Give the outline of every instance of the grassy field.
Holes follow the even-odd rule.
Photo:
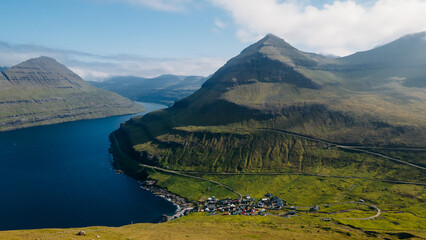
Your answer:
[[[333,239],[401,239],[400,236],[409,236],[413,239],[420,239],[426,237],[425,232],[405,230],[401,232],[373,230],[367,232],[344,225],[337,222],[324,222],[317,218],[313,218],[308,216],[302,216],[298,218],[285,218],[273,216],[267,216],[263,217],[259,216],[209,216],[205,214],[197,213],[170,222],[159,224],[134,224],[116,228],[108,227],[95,227],[68,229],[53,229],[31,230],[9,231],[0,232],[0,239],[20,240],[49,239],[47,240],[88,239],[110,239],[108,240],[153,239],[227,239],[231,240],[236,239],[322,239],[326,240]],[[75,236],[81,230],[85,231],[86,236]]]
[[[300,206],[306,206],[305,210],[314,205],[341,203],[363,199],[367,203],[375,205],[382,210],[381,216],[373,220],[351,220],[342,218],[362,218],[375,215],[374,211],[366,211],[364,206],[338,205],[327,208],[322,208],[320,214],[307,214],[311,217],[330,217],[340,223],[364,230],[397,231],[407,230],[414,231],[425,231],[426,221],[426,192],[423,186],[400,184],[393,184],[370,180],[329,178],[310,176],[265,176],[255,176],[251,175],[239,176],[231,176],[203,175],[203,177],[218,181],[227,185],[243,194],[249,194],[256,199],[260,199],[267,193],[271,193],[285,200],[289,205]],[[193,179],[156,172],[149,176],[158,180],[158,185],[167,188],[171,191],[187,198],[191,201],[199,201],[211,196],[216,196],[220,198],[229,197],[235,197],[232,192],[207,182],[194,181]],[[353,211],[345,211],[349,209],[362,210],[361,212]]]

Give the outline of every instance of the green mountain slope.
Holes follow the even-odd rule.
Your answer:
[[[19,128],[50,124],[69,121],[85,119],[99,118],[116,115],[130,114],[143,111],[143,107],[134,103],[133,102],[114,93],[99,89],[94,87],[83,80],[77,75],[55,60],[47,57],[42,57],[28,60],[0,73],[0,131],[10,130]]]
[[[155,78],[145,78],[128,76],[114,77],[102,82],[89,82],[95,86],[106,90],[115,92],[130,99],[135,101],[156,102],[168,105],[172,105],[176,101],[188,96],[200,88],[207,78],[199,76],[186,76],[166,75],[162,75]]]
[[[274,35],[269,35],[247,48],[217,71],[197,92],[178,102],[168,109],[151,113],[143,117],[126,122],[116,134],[132,156],[146,163],[182,170],[239,172],[244,171],[288,171],[348,173],[362,166],[368,176],[387,174],[386,167],[396,167],[391,164],[377,172],[373,170],[381,168],[375,159],[367,161],[362,155],[325,151],[323,143],[310,141],[299,137],[286,135],[282,131],[340,144],[376,147],[426,147],[426,88],[422,87],[426,80],[426,57],[423,53],[426,48],[425,33],[406,36],[379,48],[342,58],[329,58],[316,54],[301,52]],[[396,171],[387,176],[397,179],[401,177],[406,180],[421,175],[421,171],[410,172],[405,178]],[[421,159],[416,159],[418,164],[424,164]],[[345,172],[343,166],[349,166]]]

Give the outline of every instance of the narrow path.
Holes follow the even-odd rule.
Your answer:
[[[259,128],[259,130],[263,130],[272,131],[278,132],[297,137],[309,140],[326,144],[334,146],[341,149],[350,150],[364,153],[372,155],[383,158],[400,163],[411,166],[412,167],[426,171],[426,168],[412,163],[395,158],[378,153],[366,150],[360,149],[361,148],[370,148],[367,146],[349,146],[335,143],[324,140],[318,139],[311,137],[294,133],[279,129],[261,128]],[[420,149],[412,148],[413,149],[417,151]],[[409,148],[405,148],[407,150],[411,148]]]
[[[380,216],[382,211],[377,207],[377,206],[366,203],[358,202],[354,201],[350,201],[350,202],[337,203],[325,204],[319,204],[316,206],[323,207],[328,205],[330,206],[337,205],[354,204],[358,204],[367,206],[375,209],[378,212],[374,215],[369,217],[361,218],[338,218],[336,219],[353,220],[371,220],[376,218]],[[312,206],[287,206],[283,208],[287,208],[294,207],[299,208],[309,208]]]
[[[410,148],[398,147],[392,148],[386,147],[368,146],[346,146],[348,147],[360,149],[375,149],[382,150],[399,151],[426,151],[426,148]]]
[[[158,167],[145,164],[144,164],[137,162],[140,166],[157,170],[168,173],[190,178],[198,179],[209,182],[213,183],[213,184],[221,186],[234,193],[238,195],[238,199],[242,199],[242,194],[240,193],[228,186],[219,182],[208,179],[202,177],[190,175],[179,171],[170,170]],[[114,143],[120,153],[120,154],[133,161],[135,161],[131,158],[124,152],[122,150],[115,135],[115,132],[113,132],[112,135],[115,143]]]
[[[411,166],[422,170],[426,170],[426,168],[415,164],[411,163],[395,158],[378,153],[366,150],[365,150],[350,146],[337,145],[336,147],[338,148],[345,149],[349,150],[356,151],[372,155],[383,158],[393,161]]]
[[[178,171],[170,170],[145,164],[139,163],[139,165],[144,167],[153,169],[169,173],[186,177],[198,179],[205,181],[211,182],[212,183],[223,187],[232,192],[233,192],[238,195],[238,199],[242,199],[242,194],[241,194],[235,190],[226,185],[219,182],[201,177],[197,176],[189,175],[185,173]]]
[[[362,203],[357,203],[359,204],[366,205],[377,210],[377,213],[374,215],[369,217],[361,218],[339,218],[337,219],[348,220],[371,220],[376,218],[380,216],[382,211],[377,207],[378,206]]]

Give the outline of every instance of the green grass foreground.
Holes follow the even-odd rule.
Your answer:
[[[303,216],[298,218],[285,218],[273,216],[210,216],[200,213],[196,213],[170,222],[159,224],[134,224],[116,228],[112,227],[96,227],[65,229],[50,229],[30,230],[8,231],[0,232],[0,239],[6,239],[10,240],[19,239],[25,240],[44,239],[54,240],[81,239],[103,239],[116,240],[145,239],[247,239],[322,239],[326,240],[333,239],[375,239],[379,238],[396,239],[406,236],[412,237],[412,239],[420,239],[426,237],[426,232],[411,231],[405,230],[403,232],[383,231],[378,230],[372,231],[364,231],[343,225],[336,222],[325,222],[318,219],[307,216]],[[75,235],[81,230],[86,232],[86,236],[79,236]]]

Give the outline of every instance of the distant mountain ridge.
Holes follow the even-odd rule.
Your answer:
[[[132,100],[146,102],[156,102],[171,105],[178,100],[188,96],[200,88],[207,78],[200,76],[179,76],[168,74],[153,78],[146,78],[130,76],[120,76],[111,78],[101,82],[89,82],[95,86],[106,90],[115,92]]]
[[[142,111],[143,107],[132,102],[116,94],[95,88],[86,82],[77,75],[67,68],[53,59],[48,57],[41,57],[28,60],[0,73],[0,131],[47,124],[84,119],[98,118],[110,116],[134,113]]]

